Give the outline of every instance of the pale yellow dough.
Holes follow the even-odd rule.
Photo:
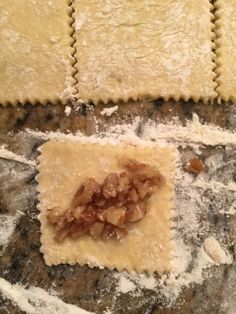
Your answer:
[[[228,100],[236,101],[236,0],[218,0],[216,3],[216,14],[217,18],[216,25],[217,26],[216,30],[218,38],[216,42],[217,44],[217,48],[216,52],[217,56],[216,60],[217,66],[216,70],[218,74],[217,82],[219,86],[217,88],[219,99],[223,99],[225,101],[230,101]]]
[[[55,102],[60,100],[64,102],[71,96],[73,90],[72,85],[73,80],[72,75],[73,70],[72,65],[73,61],[71,57],[72,48],[71,47],[72,42],[69,13],[69,0],[42,0],[38,1],[32,0],[0,0],[0,104],[15,104],[20,101],[23,105],[26,101],[33,103],[39,102],[44,103],[48,101]]]
[[[166,99],[171,97],[177,100],[181,98],[207,101],[216,97],[213,67],[212,39],[213,35],[211,19],[212,15],[210,11],[212,7],[209,0],[174,0],[170,1],[164,0],[135,0],[131,1],[123,0],[116,1],[104,0],[89,1],[85,0],[75,0],[74,6],[75,14],[76,45],[77,49],[76,57],[78,61],[76,65],[78,71],[77,78],[78,97],[85,101],[103,102],[133,99],[154,98],[162,97]]]
[[[38,183],[41,232],[42,251],[47,265],[53,265],[63,263],[73,264],[78,263],[82,265],[87,264],[91,267],[106,267],[141,272],[146,271],[151,273],[155,271],[162,273],[171,269],[171,226],[173,189],[172,185],[174,168],[174,150],[170,148],[146,147],[121,144],[114,146],[110,144],[103,145],[94,143],[83,143],[67,140],[58,142],[54,141],[48,142],[41,147],[39,174],[37,178]],[[53,238],[54,232],[53,226],[49,225],[46,219],[46,209],[55,206],[59,206],[66,209],[69,205],[76,191],[86,177],[93,177],[100,183],[109,172],[117,172],[121,170],[117,160],[124,157],[129,157],[156,166],[166,178],[166,183],[151,197],[148,213],[144,219],[131,227],[128,236],[121,241],[113,240],[106,241],[102,240],[96,241],[87,236],[76,239],[67,238],[61,243],[55,242]]]

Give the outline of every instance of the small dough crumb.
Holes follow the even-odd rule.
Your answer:
[[[204,249],[206,252],[216,264],[229,264],[233,261],[231,261],[231,257],[223,250],[219,243],[214,237],[211,236],[204,240]]]
[[[74,26],[75,27],[75,31],[78,32],[82,29],[81,28],[84,23],[84,17],[82,16],[79,17],[81,18],[76,19]]]
[[[118,105],[114,106],[110,108],[104,108],[101,112],[100,114],[103,116],[106,115],[106,116],[110,116],[115,112],[118,110],[118,106],[116,106]]]
[[[70,108],[72,107],[66,106],[64,112],[67,117],[70,115],[72,109]]]

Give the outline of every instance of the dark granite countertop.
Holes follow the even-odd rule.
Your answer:
[[[37,206],[36,184],[35,179],[36,169],[28,165],[0,158],[0,214],[14,215],[17,210],[23,213],[17,223],[16,228],[8,245],[0,257],[0,276],[13,283],[19,282],[25,285],[37,286],[47,290],[53,287],[57,291],[61,292],[61,299],[67,303],[78,305],[83,308],[98,313],[104,313],[107,308],[113,309],[112,313],[149,314],[186,314],[190,313],[201,314],[226,314],[221,307],[226,293],[235,298],[236,284],[232,282],[236,279],[236,263],[212,268],[212,276],[201,285],[193,285],[182,291],[181,300],[174,308],[166,309],[157,291],[145,289],[136,297],[128,294],[119,294],[114,300],[116,280],[113,275],[114,271],[94,269],[86,267],[62,265],[50,267],[46,266],[39,250],[40,246],[40,235]],[[99,130],[104,131],[108,125],[132,120],[136,116],[142,117],[144,121],[148,119],[164,122],[177,116],[184,125],[192,116],[193,112],[197,113],[202,122],[212,123],[229,130],[236,130],[236,106],[232,104],[211,105],[195,104],[191,102],[183,103],[157,101],[151,102],[120,104],[117,112],[109,117],[99,115],[103,106],[91,107],[82,106],[78,111],[73,109],[68,118],[64,112],[65,107],[61,105],[33,106],[29,105],[14,107],[0,108],[0,145],[7,144],[9,150],[33,160],[37,155],[37,148],[43,143],[42,139],[32,136],[27,136],[21,132],[28,128],[41,131],[52,131],[59,130],[66,133],[80,131],[88,136],[95,132],[95,117],[99,118],[98,126]],[[235,239],[236,222],[234,217],[229,221],[213,221],[214,226],[223,225],[231,240]],[[0,296],[0,313],[24,313],[15,306]],[[229,249],[233,250],[232,244]]]

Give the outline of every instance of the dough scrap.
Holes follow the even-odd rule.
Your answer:
[[[65,140],[67,141],[51,141],[41,146],[39,173],[37,177],[39,196],[39,208],[40,212],[42,252],[47,265],[56,265],[62,263],[88,265],[92,267],[106,268],[142,272],[152,273],[156,271],[162,273],[171,269],[171,239],[173,186],[172,186],[174,167],[174,149],[169,147],[162,148],[154,147],[135,146],[128,144],[111,145],[113,144],[82,143],[77,141]],[[100,183],[109,172],[119,172],[121,169],[117,161],[124,156],[156,166],[166,178],[166,183],[156,192],[152,196],[149,204],[150,208],[144,219],[130,227],[128,236],[120,242],[115,239],[106,241],[102,240],[96,241],[87,236],[76,239],[67,238],[61,243],[55,242],[53,238],[54,233],[53,226],[49,225],[46,218],[46,209],[55,206],[67,208],[76,191],[86,177],[94,177]]]
[[[213,99],[217,96],[214,90],[216,86],[212,51],[213,45],[212,40],[214,35],[212,31],[213,25],[211,21],[212,17],[211,10],[212,6],[209,0],[174,0],[170,1],[162,0],[157,1],[149,0],[142,1],[138,0],[129,1],[125,0],[114,1],[106,0],[89,1],[85,0],[75,0],[74,4],[75,32],[77,50],[76,55],[77,63],[78,97],[87,102],[91,101],[95,103],[121,100],[125,101],[149,98],[153,99],[161,97],[166,100],[170,98],[187,100],[191,98],[196,101],[200,99],[206,102]]]
[[[71,46],[73,42],[70,34],[71,30],[70,26],[71,20],[69,16],[70,9],[69,4],[69,0],[42,0],[38,1],[32,0],[0,0],[0,7],[0,104],[4,105],[30,102],[33,104],[39,102],[44,104],[48,102],[58,102],[60,99],[63,103],[70,98],[74,92],[72,86],[74,80],[72,74],[74,70],[71,65],[75,62],[71,56],[73,50]]]
[[[217,57],[216,60],[217,66],[216,71],[218,75],[217,80],[218,86],[216,90],[220,99],[222,99],[225,101],[236,101],[236,47],[236,0],[229,0],[225,1],[221,0],[217,0],[215,4],[216,8],[216,33],[218,38],[216,41],[216,53]]]

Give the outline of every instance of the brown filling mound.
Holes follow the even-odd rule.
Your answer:
[[[155,189],[164,181],[164,177],[154,168],[149,165],[131,159],[122,162],[125,172],[115,173],[110,173],[101,184],[97,183],[95,179],[89,178],[79,187],[73,199],[69,208],[65,210],[59,207],[51,208],[47,210],[47,219],[49,223],[55,226],[55,240],[61,242],[68,236],[73,238],[77,238],[86,234],[90,234],[93,239],[109,239],[113,237],[121,239],[128,234],[127,228],[129,223],[134,223],[144,218],[147,212],[147,201],[153,193]]]

